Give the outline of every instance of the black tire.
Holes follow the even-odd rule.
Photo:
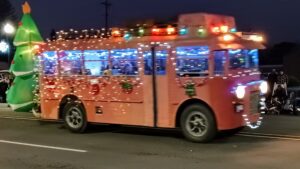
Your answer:
[[[87,122],[86,112],[85,111],[84,106],[77,101],[73,101],[66,104],[63,110],[63,120],[65,125],[71,132],[78,133],[84,133],[87,128],[88,123]]]
[[[212,112],[205,106],[204,106],[200,104],[194,104],[185,108],[180,118],[180,124],[183,135],[189,140],[193,142],[198,142],[205,143],[210,141],[214,139],[217,133],[217,131],[216,122]]]

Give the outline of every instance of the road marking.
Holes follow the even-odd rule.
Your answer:
[[[39,121],[40,119],[32,117],[32,118],[18,117],[4,116],[0,116],[0,119],[6,119],[21,120],[26,120],[35,121]]]
[[[279,137],[294,138],[300,139],[300,135],[291,135],[277,134],[262,133],[248,132],[240,132],[239,134],[254,135],[270,136]]]
[[[88,152],[89,151],[77,149],[68,148],[60,147],[50,146],[35,144],[26,143],[18,142],[4,140],[0,140],[0,143],[10,144],[19,145],[33,147],[41,148],[50,149],[58,150],[67,151],[75,152],[84,153]]]
[[[0,108],[0,111],[11,111],[11,109],[9,108]]]
[[[285,140],[296,141],[300,141],[300,138],[285,137],[279,136],[271,136],[263,135],[247,134],[237,134],[237,136],[248,137],[260,138],[271,139]]]

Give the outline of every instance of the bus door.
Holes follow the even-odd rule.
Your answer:
[[[167,60],[169,53],[169,48],[162,46],[151,46],[150,48],[146,48],[143,52],[144,64],[144,98],[146,118],[147,122],[153,124],[150,126],[158,127],[162,126],[159,124],[165,123],[168,119],[168,90],[168,83],[167,64],[168,66]],[[155,60],[155,62],[152,61]]]

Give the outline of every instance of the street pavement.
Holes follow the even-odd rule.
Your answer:
[[[0,105],[0,169],[242,169],[295,169],[300,168],[299,156],[300,148],[300,118],[293,116],[265,116],[264,122],[261,128],[256,130],[252,130],[246,129],[239,134],[231,137],[219,136],[216,140],[211,143],[205,144],[192,143],[185,140],[178,130],[162,130],[143,128],[128,127],[115,125],[103,125],[91,126],[86,134],[74,134],[69,132],[61,123],[47,122],[42,122],[35,118],[30,113],[13,113],[3,105]]]

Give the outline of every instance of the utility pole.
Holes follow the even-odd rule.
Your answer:
[[[113,6],[111,5],[113,4],[109,3],[109,0],[105,0],[105,1],[101,3],[105,8],[105,37],[108,37],[109,29],[108,31],[109,27],[109,21],[108,23],[109,17],[109,7]]]

